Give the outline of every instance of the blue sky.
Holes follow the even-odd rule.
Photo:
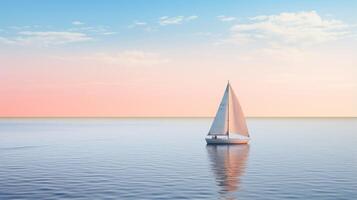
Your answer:
[[[98,42],[90,43],[98,45],[116,42],[120,42],[121,46],[142,46],[143,41],[147,45],[158,46],[157,41],[163,45],[168,42],[178,45],[183,44],[181,40],[186,41],[191,44],[194,41],[200,43],[211,38],[203,37],[199,38],[194,34],[208,32],[218,34],[228,34],[228,30],[232,23],[220,23],[216,16],[223,15],[231,17],[235,17],[238,22],[245,22],[247,18],[259,15],[271,15],[286,12],[308,11],[315,10],[321,16],[326,16],[329,18],[337,18],[348,23],[356,23],[356,17],[355,9],[357,6],[357,1],[244,1],[197,1],[167,1],[163,0],[153,1],[138,0],[128,1],[86,1],[82,0],[74,1],[33,1],[3,0],[0,4],[0,27],[3,31],[0,35],[7,35],[16,34],[16,30],[9,29],[9,27],[15,27],[38,26],[37,28],[28,28],[28,30],[35,31],[67,31],[74,27],[81,28],[90,26],[104,29],[108,35],[104,36],[97,36]],[[197,16],[197,19],[185,23],[185,26],[160,26],[158,20],[164,16],[172,17],[181,16]],[[130,28],[135,22],[142,23],[146,23],[145,27]],[[85,24],[78,27],[72,25],[75,20]],[[151,33],[148,31],[142,31],[146,28],[154,29]]]
[[[170,115],[212,115],[216,106],[214,101],[202,102],[201,97],[208,99],[213,96],[220,96],[222,88],[228,79],[239,88],[238,93],[248,114],[252,116],[272,115],[283,116],[357,116],[357,59],[355,55],[357,51],[357,1],[302,0],[290,1],[265,0],[257,1],[160,0],[154,1],[142,0],[110,1],[78,0],[74,1],[28,0],[1,0],[0,8],[0,91],[3,96],[0,100],[0,115],[74,115]],[[119,102],[123,109],[113,110],[107,106]],[[133,104],[144,105],[150,102],[148,107],[132,108]],[[46,105],[38,102],[53,102],[42,109],[32,109]],[[52,104],[58,105],[59,110],[53,111]],[[16,101],[16,97],[23,105],[23,110]],[[145,85],[145,90],[137,91]],[[90,104],[84,99],[91,99]],[[1,113],[1,107],[6,113]]]

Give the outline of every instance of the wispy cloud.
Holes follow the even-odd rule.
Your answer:
[[[149,32],[155,31],[157,30],[156,28],[151,26],[149,23],[142,21],[134,21],[133,23],[128,26],[128,28],[135,28],[143,30]]]
[[[127,51],[123,51],[116,53],[98,53],[90,56],[86,56],[82,59],[89,60],[90,60],[112,64],[118,64],[139,65],[154,65],[163,64],[169,62],[169,59],[168,59],[157,53],[138,50],[125,50]]]
[[[190,16],[189,16],[185,18],[185,21],[189,21],[194,20],[198,18],[198,16],[194,15]]]
[[[154,28],[147,23],[148,22],[139,21],[135,21],[130,25],[129,24],[128,28],[135,28],[142,29],[142,30],[150,32],[155,30],[155,28]]]
[[[168,25],[175,25],[182,24],[182,23],[194,20],[198,18],[198,16],[194,15],[190,16],[178,16],[170,17],[166,16],[160,17],[159,22],[159,24],[163,26]]]
[[[107,31],[109,32],[104,32],[101,34],[106,35],[113,35],[117,34],[117,32],[113,32]]]
[[[5,37],[0,37],[0,43],[7,44],[16,44],[16,41],[9,39]]]
[[[307,11],[309,12],[281,13],[277,15],[261,15],[250,18],[248,23],[237,24],[231,27],[231,35],[228,41],[230,42],[242,44],[242,43],[258,41],[276,45],[308,45],[330,41],[336,40],[347,36],[351,34],[351,26],[341,21],[334,19],[324,19],[314,11]]]
[[[1,37],[0,42],[7,44],[29,45],[38,45],[43,46],[64,44],[68,43],[81,42],[91,40],[93,39],[87,35],[83,33],[76,32],[46,31],[20,31],[22,32],[18,32],[17,36],[12,38],[7,38]]]
[[[116,32],[111,30],[110,27],[104,26],[78,26],[74,27],[67,29],[67,31],[72,32],[81,32],[90,34],[95,35],[112,35],[118,33]]]
[[[216,17],[220,20],[220,21],[225,22],[235,21],[237,19],[234,17],[222,15],[220,15]]]
[[[215,35],[211,32],[197,32],[195,33],[194,34],[194,35],[199,36],[213,36]]]
[[[72,21],[72,24],[75,25],[84,25],[84,23],[80,21],[76,20],[77,21]]]
[[[140,21],[136,21],[132,23],[129,27],[130,28],[141,27],[149,25],[145,22]]]

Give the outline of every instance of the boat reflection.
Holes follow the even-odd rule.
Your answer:
[[[240,182],[240,178],[243,174],[245,170],[247,160],[249,152],[249,145],[207,145],[206,147],[211,164],[212,172],[213,170],[216,180],[217,184],[220,188],[220,193],[225,194],[234,192],[238,191]]]

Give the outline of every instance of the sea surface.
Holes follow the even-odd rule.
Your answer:
[[[211,122],[212,118],[111,118],[67,119],[63,118],[15,119],[4,119],[0,120],[0,199],[153,199],[238,199],[242,200],[273,199],[319,199],[323,200],[350,199],[357,199],[357,118],[249,118],[248,122],[251,138],[250,145],[222,146],[207,146],[204,140]]]

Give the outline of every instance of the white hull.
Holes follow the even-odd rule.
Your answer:
[[[249,141],[249,139],[235,138],[215,138],[217,139],[211,138],[205,138],[208,145],[209,144],[213,144],[217,145],[222,144],[247,144]]]

